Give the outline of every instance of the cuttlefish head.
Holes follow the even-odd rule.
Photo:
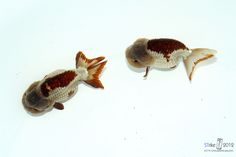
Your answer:
[[[22,101],[24,108],[29,112],[33,114],[39,114],[44,112],[52,108],[54,103],[51,101],[43,97],[39,90],[36,89],[38,89],[37,86],[39,84],[39,80],[38,82],[34,82],[25,92],[23,96]]]
[[[148,40],[142,38],[137,40],[130,46],[126,49],[126,58],[128,63],[132,66],[136,68],[147,68],[146,72],[148,70],[150,66],[152,66],[155,60],[154,58],[147,53],[146,45]]]

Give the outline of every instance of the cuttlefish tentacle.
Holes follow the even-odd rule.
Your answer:
[[[150,66],[147,66],[146,69],[145,75],[142,77],[147,78],[150,68]]]

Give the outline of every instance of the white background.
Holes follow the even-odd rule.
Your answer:
[[[204,143],[215,143],[217,138],[223,138],[224,142],[236,142],[236,129],[235,125],[236,115],[235,86],[236,76],[236,52],[235,48],[236,24],[236,0],[201,0],[195,1],[181,0],[177,1],[163,0],[119,0],[115,1],[101,0],[97,1],[87,0],[68,1],[24,0],[20,1],[12,0],[2,1],[0,3],[0,27],[1,81],[0,140],[0,157],[14,157],[18,156],[31,157],[73,156],[82,157],[169,157],[236,156],[236,145],[231,153],[204,152]],[[54,110],[42,116],[34,117],[28,114],[24,109],[21,103],[22,95],[31,83],[42,78],[47,74],[57,69],[70,69],[75,67],[75,55],[80,49],[90,58],[102,55],[106,56],[108,63],[101,77],[105,90],[96,89],[80,84],[78,94],[66,103],[63,111]],[[124,55],[125,49],[139,37],[154,38],[166,37],[180,40],[190,48],[203,47],[212,48],[218,50],[217,61],[213,64],[197,69],[191,84],[188,79],[182,62],[174,71],[159,71],[154,69],[150,72],[147,80],[143,80],[144,71],[136,72],[128,67]]]

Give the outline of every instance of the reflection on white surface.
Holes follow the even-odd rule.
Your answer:
[[[94,156],[109,157],[120,156],[125,157],[188,156],[235,156],[235,152],[205,152],[204,143],[216,143],[217,139],[221,138],[225,141],[236,143],[235,113],[236,111],[234,95],[236,77],[235,73],[236,67],[234,60],[236,56],[234,50],[236,30],[234,1],[187,1],[159,1],[155,0],[139,1],[132,0],[124,1],[49,1],[11,1],[1,2],[0,9],[1,72],[1,111],[0,118],[0,156],[36,156],[77,156],[90,157]],[[107,57],[108,63],[101,79],[105,87],[104,91],[94,89],[81,84],[76,96],[66,103],[63,111],[54,110],[40,117],[33,117],[26,113],[22,106],[21,101],[22,94],[33,81],[40,80],[47,74],[57,69],[69,69],[75,66],[75,55],[80,49],[90,58],[102,55]],[[194,75],[192,83],[189,82],[183,64],[180,64],[174,71],[165,71],[151,70],[146,81],[142,77],[144,73],[135,72],[128,67],[125,61],[124,52],[127,46],[139,37],[154,38],[164,37],[175,38],[181,41],[191,48],[202,47],[218,49],[217,61],[213,64],[197,69]]]

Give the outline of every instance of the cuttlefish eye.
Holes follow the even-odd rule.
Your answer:
[[[139,61],[135,59],[135,60],[132,61],[136,63]]]

